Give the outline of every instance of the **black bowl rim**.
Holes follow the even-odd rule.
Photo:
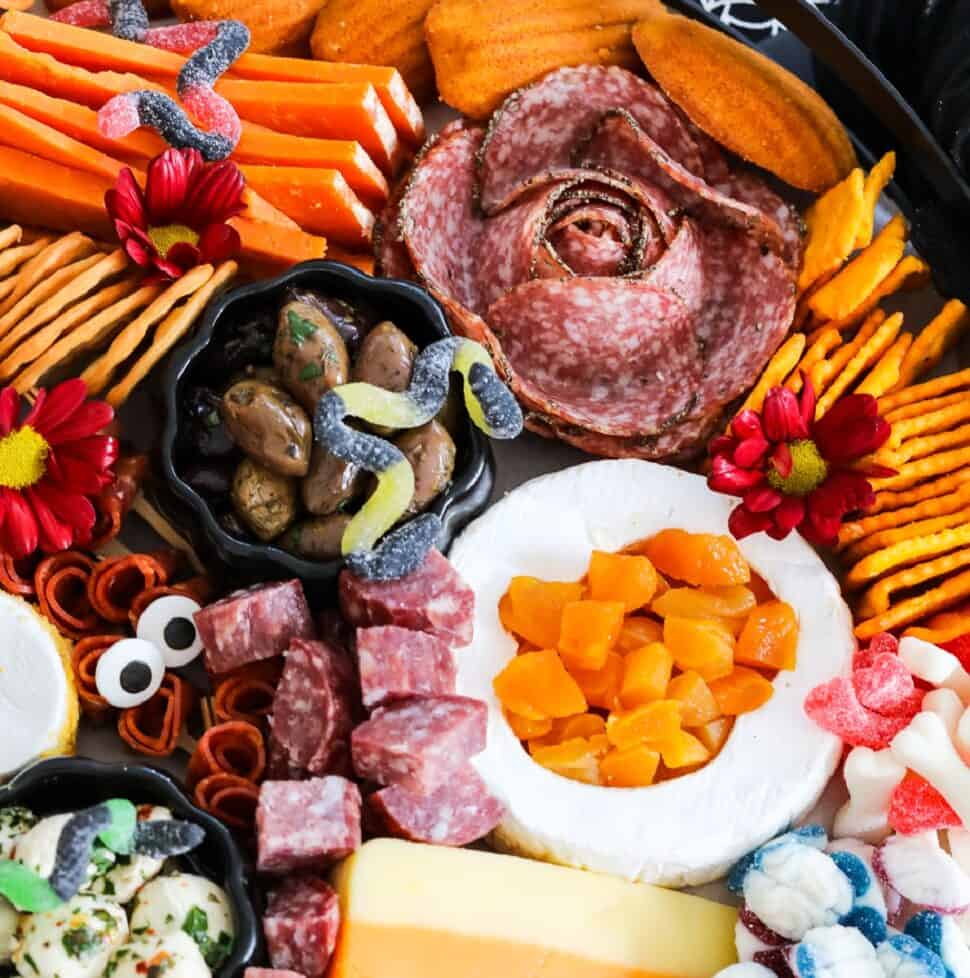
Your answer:
[[[21,770],[8,782],[0,786],[0,807],[17,804],[26,804],[25,796],[34,788],[53,777],[87,778],[95,781],[110,778],[132,783],[131,796],[137,799],[138,785],[149,785],[165,797],[173,811],[202,825],[208,837],[214,840],[225,863],[224,887],[232,903],[237,931],[233,952],[216,974],[216,978],[231,978],[253,963],[261,947],[258,919],[248,893],[248,883],[242,855],[229,830],[217,819],[194,804],[169,773],[153,766],[123,762],[113,763],[80,756],[41,760]]]
[[[405,280],[372,277],[349,265],[324,259],[299,263],[276,277],[242,285],[223,293],[210,304],[200,326],[191,339],[173,352],[164,379],[166,417],[160,445],[161,462],[165,481],[179,499],[189,507],[223,560],[225,553],[240,560],[274,564],[291,574],[305,580],[333,579],[344,564],[344,560],[316,561],[306,560],[272,545],[238,540],[220,526],[207,502],[182,479],[175,468],[174,450],[179,428],[178,392],[182,379],[194,360],[209,343],[219,319],[230,305],[283,288],[294,280],[320,275],[341,281],[350,287],[373,296],[377,305],[380,295],[392,295],[411,304],[441,339],[452,335],[444,311],[438,302],[419,285]],[[487,437],[473,425],[469,424],[468,463],[429,508],[442,519],[443,528],[437,544],[441,550],[447,549],[455,532],[484,508],[480,486],[483,481],[490,491],[494,480],[494,458]]]

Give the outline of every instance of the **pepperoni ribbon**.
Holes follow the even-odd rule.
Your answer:
[[[234,774],[219,772],[206,777],[195,786],[193,797],[197,805],[216,817],[227,825],[240,831],[251,832],[255,822],[256,809],[259,801],[259,789],[253,782]]]
[[[119,640],[119,634],[98,634],[88,636],[76,642],[72,651],[72,665],[80,703],[85,715],[93,719],[103,719],[114,709],[98,691],[96,681],[96,670],[98,661],[103,653]]]
[[[117,95],[104,104],[98,114],[98,124],[102,135],[114,139],[122,138],[141,126],[153,127],[172,147],[195,148],[209,161],[226,159],[237,146],[241,133],[241,123],[233,106],[214,91],[215,83],[249,47],[250,33],[244,23],[234,20],[202,21],[151,29],[142,0],[81,0],[54,15],[51,19],[84,27],[110,27],[114,36],[166,50],[189,55],[176,80],[176,92],[185,108],[164,92],[146,89]]]
[[[245,721],[231,721],[210,727],[200,739],[189,762],[186,780],[187,787],[191,789],[211,775],[222,773],[235,775],[256,784],[262,779],[266,766],[266,753],[263,735],[259,728]]]
[[[257,727],[261,726],[272,712],[275,693],[282,672],[282,662],[280,656],[247,664],[217,679],[213,697],[213,707],[216,718],[222,723],[237,720],[244,721]]]
[[[173,595],[190,597],[202,605],[206,604],[215,590],[209,578],[205,576],[197,576],[179,584],[171,585],[161,585],[147,589],[137,594],[132,601],[128,614],[129,621],[133,629],[137,629],[138,620],[147,607],[159,598]]]
[[[128,513],[149,471],[149,460],[145,454],[124,456],[115,463],[115,480],[103,489],[94,501],[97,517],[91,540],[88,546],[93,550],[99,550],[117,536]]]
[[[36,567],[40,559],[40,554],[36,552],[28,557],[17,561],[8,554],[0,554],[0,587],[8,593],[31,599],[36,597],[34,578]]]
[[[69,550],[44,558],[37,566],[34,576],[34,586],[41,613],[65,636],[75,640],[102,630],[103,624],[89,597],[89,587],[95,565],[94,559],[79,551]]]
[[[184,679],[170,671],[164,675],[161,687],[152,698],[137,706],[121,711],[118,718],[118,733],[128,746],[139,753],[155,757],[166,757],[174,753],[187,716],[194,702],[194,690]]]
[[[87,583],[88,599],[94,611],[106,621],[121,624],[128,622],[133,603],[144,591],[166,585],[174,572],[178,559],[176,551],[164,551],[154,554],[132,554],[102,561],[97,564]]]

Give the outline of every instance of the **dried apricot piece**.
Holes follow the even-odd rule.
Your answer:
[[[754,670],[739,665],[727,676],[710,682],[711,691],[723,714],[730,716],[735,716],[754,711],[770,699],[773,693],[773,687],[770,681]]]
[[[590,600],[577,600],[568,603],[563,607],[557,647],[564,661],[570,669],[599,670],[606,664],[607,655],[616,642],[623,627],[624,607],[622,603]]]
[[[611,714],[607,721],[607,736],[611,744],[621,749],[625,749],[643,743],[653,747],[659,747],[670,740],[681,730],[680,704],[673,700],[659,700],[644,705],[627,712]]]
[[[519,576],[512,579],[507,593],[509,600],[508,612],[514,632],[539,649],[555,648],[558,640],[562,610],[566,604],[581,599],[584,587],[578,582],[547,582],[531,577]],[[500,617],[503,608],[500,601]]]
[[[745,584],[750,580],[750,569],[737,544],[730,536],[704,533],[692,533],[679,529],[665,529],[644,543],[644,553],[662,574],[698,587],[722,587]]]
[[[530,746],[531,755],[538,764],[561,776],[591,784],[600,784],[599,763],[609,749],[607,738],[603,735],[597,735],[588,739],[582,738],[574,738],[559,744],[548,746]]]
[[[676,666],[683,671],[695,671],[707,682],[729,675],[733,667],[735,641],[732,632],[723,622],[713,619],[703,619],[668,617],[664,624],[664,643],[673,656]]]
[[[695,767],[705,763],[710,759],[710,753],[697,737],[685,731],[679,731],[671,740],[662,745],[661,751],[665,767],[672,769],[679,769],[689,767]]]
[[[578,737],[588,739],[598,735],[606,735],[606,721],[602,716],[592,713],[585,713],[556,722],[561,724],[561,739],[566,740]]]
[[[527,740],[547,735],[552,729],[553,722],[551,718],[533,719],[519,715],[505,709],[505,717],[516,737],[520,740]]]
[[[662,625],[654,619],[640,616],[632,616],[625,619],[620,635],[617,640],[615,648],[622,653],[633,651],[651,643],[661,641],[663,632]]]
[[[557,653],[553,650],[525,653],[514,657],[493,680],[493,686],[499,700],[507,710],[531,720],[570,716],[586,711],[586,701],[581,689],[566,669]]]
[[[673,667],[673,657],[662,643],[655,642],[629,653],[623,660],[623,673],[619,696],[620,700],[625,708],[630,709],[649,702],[665,698]]]
[[[713,757],[717,755],[724,746],[733,727],[734,717],[721,717],[713,721],[692,729],[689,732],[696,736]]]
[[[693,671],[687,671],[673,678],[669,683],[665,694],[667,698],[677,700],[681,705],[682,723],[684,727],[698,727],[713,721],[720,717],[722,712],[708,685],[700,675]]]
[[[746,665],[781,670],[793,670],[796,666],[796,653],[798,637],[798,622],[794,609],[785,602],[775,600],[758,606],[749,616],[737,642],[734,661]]]
[[[637,610],[647,604],[655,594],[657,583],[657,575],[649,559],[642,555],[617,554],[594,550],[589,564],[588,577],[591,597],[595,600],[622,602],[627,613]]]
[[[670,616],[693,618],[742,618],[754,609],[757,603],[754,592],[742,585],[703,589],[687,588],[672,588],[652,602],[651,611],[663,618]]]
[[[606,754],[600,762],[600,773],[603,783],[613,787],[645,787],[651,785],[655,778],[660,760],[660,754],[643,745],[639,745],[625,750],[613,749]]]
[[[607,653],[605,665],[597,670],[572,669],[571,673],[579,685],[591,706],[611,711],[617,706],[624,674],[624,659],[619,653],[611,651]]]

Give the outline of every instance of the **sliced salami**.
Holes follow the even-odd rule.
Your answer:
[[[383,785],[400,785],[410,791],[423,794],[431,793],[463,766],[468,759],[483,750],[486,744],[487,706],[479,700],[456,696],[411,698],[376,710],[370,719],[355,729],[351,738],[354,767],[359,777]]]
[[[275,695],[271,723],[274,742],[281,747],[291,768],[304,769],[313,774],[350,773],[349,740],[355,717],[355,700],[359,700],[353,667],[348,654],[324,642],[294,639],[287,651],[282,677]]]
[[[340,907],[337,892],[321,879],[308,876],[299,876],[286,880],[270,892],[266,912],[263,918],[263,929],[268,952],[273,968],[286,974],[293,972],[306,978],[324,978],[335,948],[340,926]]]
[[[261,787],[256,819],[259,870],[266,873],[283,874],[298,870],[322,871],[357,849],[361,842],[360,812],[361,802],[359,790],[353,782],[337,776],[300,781],[265,781]]]
[[[355,627],[393,625],[412,630],[428,632],[454,647],[466,645],[471,641],[473,633],[474,595],[449,562],[438,550],[432,550],[423,565],[411,575],[395,581],[380,582],[361,579],[344,569],[339,578],[340,605],[345,617]]]
[[[432,635],[392,626],[358,629],[356,647],[363,703],[370,710],[390,701],[417,695],[451,694],[455,693],[456,667],[454,656],[447,644]]]
[[[504,806],[495,798],[472,766],[468,764],[450,776],[448,781],[428,795],[415,794],[397,785],[381,789],[370,796],[367,802],[374,817],[388,834],[414,842],[450,846],[464,846],[483,838],[499,823],[504,815]]]
[[[210,673],[221,674],[251,662],[281,654],[294,638],[310,639],[315,636],[314,624],[300,581],[295,579],[285,582],[264,584],[232,593],[225,598],[207,606],[193,616],[205,650],[205,664]]]

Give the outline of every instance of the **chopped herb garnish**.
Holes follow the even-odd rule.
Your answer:
[[[324,372],[322,366],[318,363],[312,362],[305,365],[299,373],[299,379],[302,381],[308,381],[316,379],[322,376]]]
[[[181,929],[190,936],[198,946],[206,962],[211,969],[215,970],[226,960],[231,952],[233,944],[232,936],[223,931],[219,935],[218,940],[213,940],[208,933],[208,916],[205,910],[198,906],[193,906],[187,914]]]
[[[287,315],[288,324],[291,338],[294,343],[299,346],[306,340],[313,336],[317,331],[317,326],[309,320],[290,310]]]
[[[100,935],[86,925],[81,926],[67,930],[62,936],[61,943],[69,956],[78,959],[91,953],[101,942]]]

